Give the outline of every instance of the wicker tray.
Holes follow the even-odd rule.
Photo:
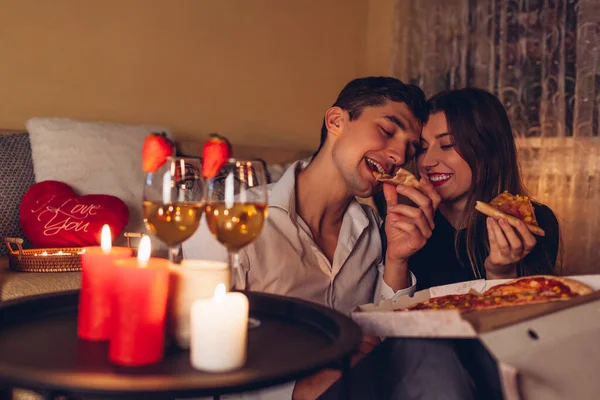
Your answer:
[[[80,254],[84,253],[84,248],[80,247],[48,248],[23,249],[23,239],[6,237],[4,241],[9,251],[9,268],[15,271],[26,272],[70,272],[81,271],[81,265]],[[131,237],[141,238],[145,234],[127,232],[123,235],[127,238],[128,247],[131,247]]]

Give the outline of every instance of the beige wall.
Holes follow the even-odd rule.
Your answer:
[[[393,38],[393,22],[394,16],[395,0],[369,0],[368,4],[367,27],[366,56],[367,63],[366,68],[366,75],[389,75],[391,72],[391,53]]]
[[[287,146],[310,148],[316,146],[323,112],[333,101],[345,82],[359,75],[387,73],[387,25],[378,21],[391,6],[393,0],[101,0],[0,0],[1,19],[0,30],[0,89],[0,128],[22,128],[26,119],[35,116],[54,116],[133,123],[165,124],[186,139],[214,131],[221,132],[237,143]]]

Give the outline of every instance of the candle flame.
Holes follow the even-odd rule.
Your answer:
[[[104,224],[102,228],[101,237],[101,246],[102,250],[104,253],[108,253],[111,251],[112,245],[112,241],[110,227],[106,224]]]
[[[225,296],[226,292],[226,289],[224,284],[223,283],[219,283],[216,288],[214,294],[214,298],[213,296],[214,301],[219,302],[223,300]]]
[[[151,247],[150,238],[147,236],[143,236],[141,239],[140,244],[138,248],[138,253],[137,257],[138,261],[138,265],[141,267],[147,267],[151,252]]]

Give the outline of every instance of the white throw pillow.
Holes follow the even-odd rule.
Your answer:
[[[86,122],[60,118],[32,118],[25,123],[29,133],[36,181],[55,180],[67,183],[80,195],[91,194],[106,194],[116,196],[127,204],[130,214],[125,232],[133,232],[148,233],[143,223],[142,209],[143,189],[145,174],[142,168],[142,160],[141,151],[144,139],[152,132],[166,132],[170,136],[169,129],[158,126],[141,126],[102,122]],[[153,249],[158,250],[167,247],[153,238]],[[126,241],[122,235],[115,243],[123,245]]]

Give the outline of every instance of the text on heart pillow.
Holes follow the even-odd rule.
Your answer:
[[[117,238],[123,231],[129,219],[129,212],[125,203],[115,196],[96,194],[78,196],[69,185],[62,182],[49,180],[35,184],[25,193],[20,206],[20,219],[21,227],[25,235],[35,247],[78,247],[99,245],[102,227],[105,223],[109,225],[113,240]]]

